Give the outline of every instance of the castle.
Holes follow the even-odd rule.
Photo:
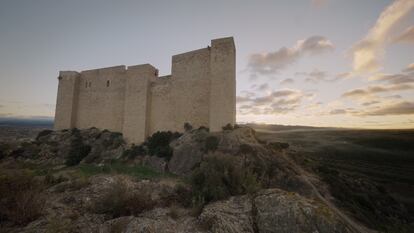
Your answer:
[[[224,125],[235,123],[236,107],[235,52],[235,47],[233,37],[212,40],[208,47],[173,56],[171,75],[159,77],[157,69],[149,64],[145,64],[133,66],[118,66],[84,71],[80,72],[72,71],[60,71],[58,81],[59,79],[54,129],[83,128],[95,127],[122,133],[129,143],[142,143],[147,137],[158,131],[183,131],[183,125],[188,122],[194,127],[206,126],[212,131],[220,131]]]

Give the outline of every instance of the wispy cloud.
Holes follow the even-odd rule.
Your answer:
[[[414,63],[412,63],[408,65],[403,71],[404,72],[414,72]]]
[[[281,81],[280,82],[281,85],[293,84],[294,82],[295,81],[291,78],[286,78],[288,79],[285,79]]]
[[[413,83],[414,83],[414,73],[409,73],[407,74],[401,73],[399,74],[378,74],[369,78],[370,80],[379,81],[385,81],[391,84]]]
[[[414,89],[414,85],[410,84],[391,84],[387,85],[376,85],[368,86],[364,88],[361,88],[353,89],[342,94],[342,97],[355,97],[353,98],[365,97],[376,93],[380,93],[396,91],[400,91]]]
[[[316,84],[320,82],[334,82],[348,77],[351,75],[348,73],[342,73],[334,76],[329,74],[327,72],[316,69],[312,70],[314,71],[308,72],[296,72],[295,75],[298,76],[302,76],[306,77],[305,80],[305,82],[315,83]]]
[[[409,90],[414,89],[414,72],[407,72],[409,73],[385,74],[380,73],[370,77],[369,80],[374,81],[381,84],[370,85],[362,88],[358,88],[350,90],[342,94],[342,97],[352,97],[357,98],[371,96],[374,94],[379,93],[391,92]]]
[[[305,54],[317,54],[322,53],[326,51],[332,50],[334,46],[331,41],[326,38],[322,36],[313,36],[306,39],[297,41],[293,47],[289,48],[283,47],[278,50],[274,52],[264,53],[257,53],[250,55],[248,63],[248,69],[251,73],[252,77],[257,77],[257,75],[264,75],[275,74],[289,65],[295,62]]]
[[[299,106],[303,99],[310,96],[310,93],[303,93],[302,91],[293,89],[284,89],[280,90],[274,91],[266,95],[258,96],[249,96],[251,97],[243,96],[237,96],[238,104],[242,104],[238,109],[240,114],[245,115],[245,114],[264,115],[282,113],[282,114],[290,112],[295,110]]]
[[[356,72],[375,72],[380,68],[380,64],[385,52],[385,47],[390,41],[391,34],[395,27],[397,25],[401,22],[402,18],[408,14],[414,7],[414,0],[396,0],[383,11],[377,20],[375,25],[371,28],[368,34],[360,41],[354,45],[352,49],[353,65],[353,70]]]
[[[343,109],[336,109],[332,110],[328,113],[331,115],[346,114],[347,112],[347,110]]]
[[[390,104],[369,110],[360,112],[356,115],[365,116],[371,116],[392,115],[397,115],[414,114],[414,102],[402,101]]]
[[[401,42],[410,43],[414,43],[414,26],[412,26],[408,28],[401,34],[394,39],[395,42]]]

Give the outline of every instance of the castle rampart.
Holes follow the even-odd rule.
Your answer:
[[[83,71],[79,73],[74,71],[61,71],[59,75],[59,82],[55,120],[55,129],[95,127],[123,133],[129,142],[139,143],[156,131],[182,131],[185,121],[196,127],[205,126],[214,131],[220,130],[223,125],[235,123],[235,91],[236,86],[235,73],[235,48],[233,38],[214,39],[209,47],[172,56],[172,74],[158,78],[158,70],[150,64],[146,64],[126,67],[119,66]]]

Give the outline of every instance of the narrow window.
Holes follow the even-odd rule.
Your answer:
[[[106,86],[109,87],[110,83],[109,79],[108,81],[107,79]]]

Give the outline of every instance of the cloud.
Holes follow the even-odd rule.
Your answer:
[[[387,83],[394,84],[413,83],[414,83],[414,73],[403,74],[403,73],[401,74],[380,74],[373,76],[369,78],[370,80],[379,81],[386,81]]]
[[[280,82],[281,85],[293,84],[294,82],[294,80],[290,78],[286,78],[288,79],[285,79],[281,81]]]
[[[380,101],[375,100],[371,101],[362,103],[363,106],[369,106],[381,103]]]
[[[407,68],[404,69],[403,72],[414,72],[414,63],[412,63],[408,65]]]
[[[305,82],[315,83],[316,84],[320,82],[333,82],[341,80],[348,78],[352,76],[352,73],[350,72],[341,73],[334,75],[328,74],[327,72],[316,69],[312,70],[314,71],[308,72],[296,72],[295,75],[298,76],[305,76]]]
[[[402,18],[408,14],[414,7],[414,0],[396,0],[383,11],[373,27],[370,30],[366,36],[352,47],[351,51],[353,59],[353,70],[356,72],[372,72],[376,71],[380,68],[380,64],[385,52],[385,46],[390,42],[389,39],[394,28],[401,22]]]
[[[237,104],[244,103],[238,109],[240,114],[244,115],[248,114],[261,115],[277,114],[282,113],[287,113],[295,110],[299,106],[303,99],[309,96],[309,93],[304,93],[300,90],[288,89],[284,89],[280,90],[274,91],[266,95],[260,96],[259,97],[253,96],[249,97],[243,96],[238,96],[238,99],[243,100]]]
[[[348,112],[344,109],[336,109],[332,110],[328,113],[331,115],[334,115],[345,114]]]
[[[381,93],[395,91],[400,91],[414,89],[414,85],[410,84],[405,84],[401,83],[403,84],[380,85],[374,85],[363,88],[359,88],[348,91],[342,94],[342,97],[352,97],[356,98],[368,96],[377,93]]]
[[[414,102],[403,101],[401,102],[393,103],[391,104],[370,110],[361,112],[356,115],[365,116],[374,116],[393,115],[397,115],[414,114]]]
[[[404,32],[394,39],[394,42],[401,42],[410,43],[414,43],[414,26],[410,26],[412,27],[407,28]]]
[[[264,53],[257,53],[250,55],[248,63],[248,69],[251,73],[251,77],[257,77],[257,75],[264,75],[275,74],[289,65],[297,61],[298,59],[307,54],[313,55],[323,53],[323,52],[332,50],[334,47],[332,43],[327,38],[320,36],[313,36],[306,39],[297,41],[294,47],[289,48],[283,47],[278,50],[274,52]]]
[[[238,103],[249,102],[250,100],[250,98],[245,96],[237,96],[236,99],[237,104]]]
[[[384,84],[372,85],[368,86],[364,88],[359,88],[348,91],[342,94],[342,97],[357,97],[355,98],[370,96],[376,93],[381,93],[414,89],[414,71],[409,73],[385,74],[378,74],[373,76],[368,79],[371,81],[381,82]]]
[[[257,87],[256,88],[257,91],[263,91],[270,90],[270,88],[269,84],[265,83],[263,84],[262,84]]]
[[[342,79],[346,79],[352,77],[353,73],[352,75],[352,72],[343,72],[345,73],[340,73],[335,76],[336,79],[338,80]]]

